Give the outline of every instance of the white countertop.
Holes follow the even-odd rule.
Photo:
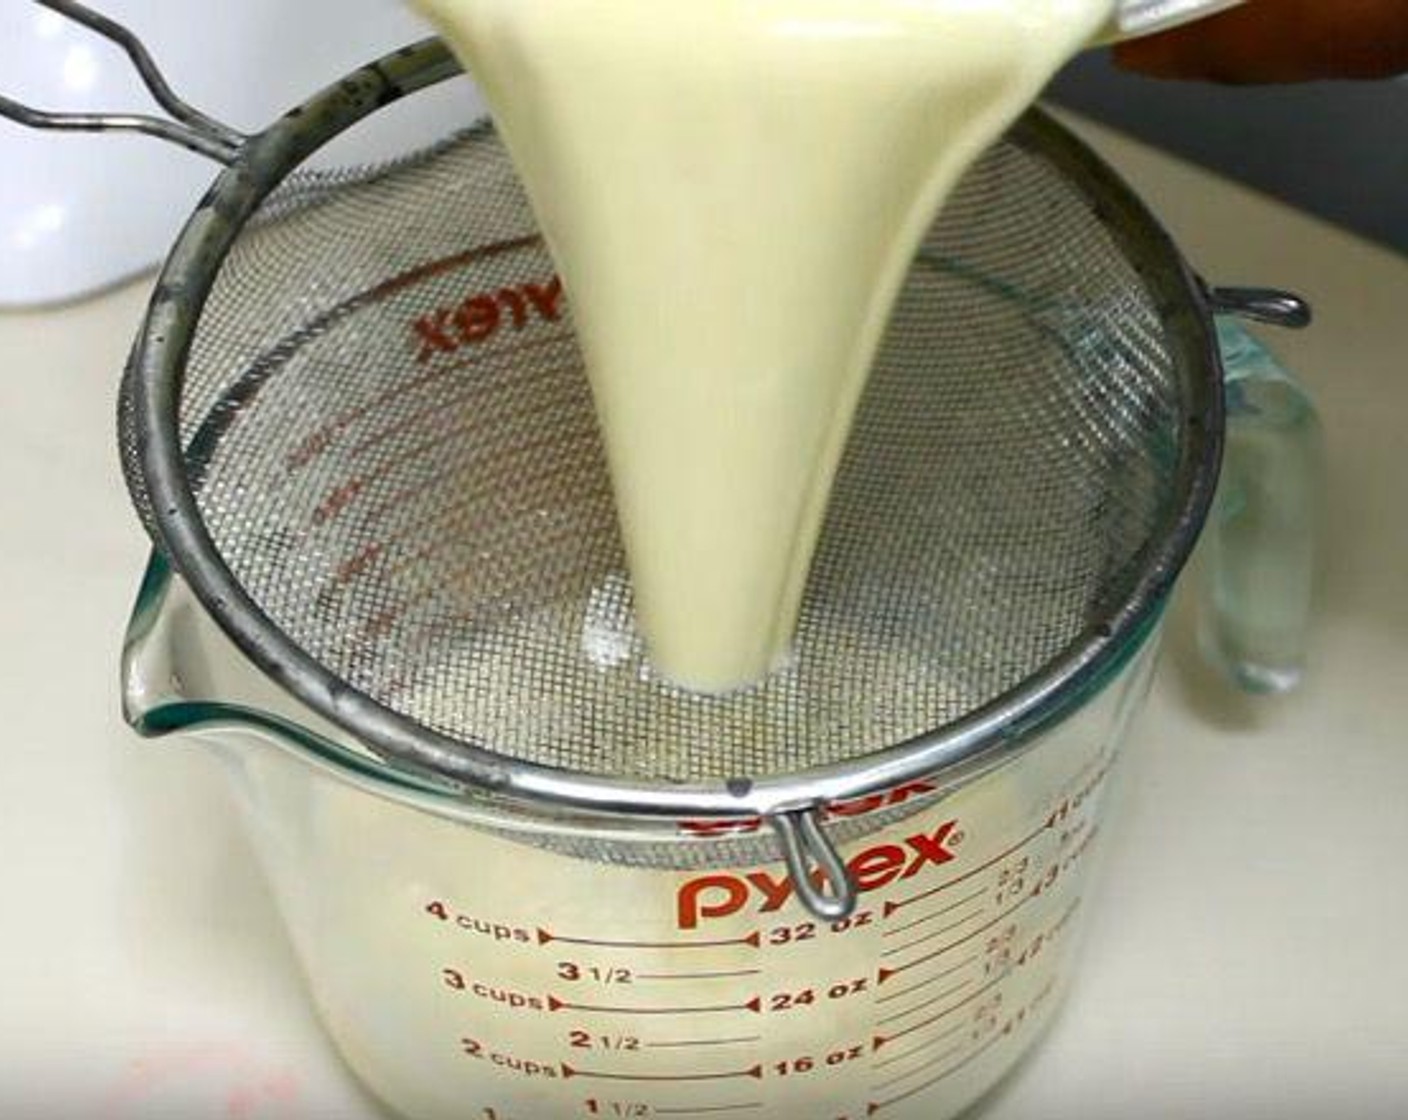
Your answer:
[[[1196,661],[1183,594],[1149,708],[1136,725],[1123,811],[1074,992],[1046,1043],[985,1111],[984,1120],[1344,1116],[1361,1120],[1408,1115],[1408,959],[1397,937],[1408,927],[1408,886],[1396,859],[1408,846],[1408,485],[1403,466],[1408,410],[1408,261],[1108,132],[1081,126],[1165,218],[1195,263],[1213,282],[1285,285],[1312,298],[1320,318],[1309,333],[1268,337],[1319,399],[1328,436],[1330,469],[1326,578],[1309,679],[1298,695],[1259,701],[1228,692]],[[146,296],[140,283],[61,311],[0,315],[0,588],[0,686],[10,778],[0,784],[0,849],[7,853],[0,919],[0,1117],[174,1118],[379,1117],[343,1071],[306,1005],[295,965],[213,763],[195,748],[139,742],[119,720],[116,658],[146,546],[120,480],[113,434],[114,385]]]

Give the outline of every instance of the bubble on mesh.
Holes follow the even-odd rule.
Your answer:
[[[197,329],[181,400],[181,423],[202,517],[224,560],[273,623],[350,686],[435,730],[521,760],[646,782],[695,782],[786,774],[855,758],[942,728],[1029,679],[1129,594],[1170,519],[1185,391],[1153,299],[1085,195],[1037,155],[1003,143],[973,170],[916,257],[858,415],[832,498],[789,665],[752,689],[721,699],[681,692],[653,678],[631,621],[629,589],[603,457],[568,309],[517,179],[495,135],[483,128],[384,174],[295,179],[271,198],[225,260]]]

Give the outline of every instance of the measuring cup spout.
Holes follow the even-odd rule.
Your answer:
[[[142,736],[151,737],[215,727],[244,727],[287,745],[325,755],[349,753],[334,728],[320,725],[317,717],[300,706],[243,657],[213,623],[162,554],[153,552],[143,577],[125,635],[121,664],[122,704],[125,721]]]
[[[193,619],[180,602],[180,591],[168,562],[159,553],[153,553],[143,576],[124,639],[121,666],[121,698],[124,720],[143,736],[160,736],[200,721],[196,711],[199,699],[191,694],[196,679],[182,654],[193,636]]]

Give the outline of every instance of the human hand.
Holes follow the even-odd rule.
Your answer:
[[[1114,48],[1119,66],[1155,77],[1208,80],[1232,84],[1275,83],[1334,78],[1381,78],[1408,71],[1408,0],[1249,0],[1244,5],[1149,38],[1123,43]]]

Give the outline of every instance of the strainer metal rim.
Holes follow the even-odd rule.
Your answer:
[[[938,776],[958,782],[1007,758],[1105,682],[1148,634],[1207,517],[1220,468],[1223,434],[1222,375],[1206,292],[1160,224],[1118,176],[1066,129],[1036,108],[1015,125],[1007,138],[1074,177],[1154,296],[1176,357],[1208,375],[1196,379],[1174,488],[1182,497],[1137,586],[1034,676],[954,724],[845,763],[758,779],[742,776],[723,783],[670,785],[620,781],[512,759],[479,744],[436,733],[346,685],[293,642],[242,589],[207,532],[186,476],[178,407],[188,353],[200,316],[229,248],[264,199],[309,155],[372,111],[462,72],[443,42],[433,37],[393,52],[326,88],[244,143],[186,223],[162,268],[127,370],[141,479],[130,479],[136,495],[144,493],[158,545],[217,624],[261,671],[316,712],[364,743],[389,766],[533,803],[585,812],[681,818],[762,817],[793,827],[813,809]]]

